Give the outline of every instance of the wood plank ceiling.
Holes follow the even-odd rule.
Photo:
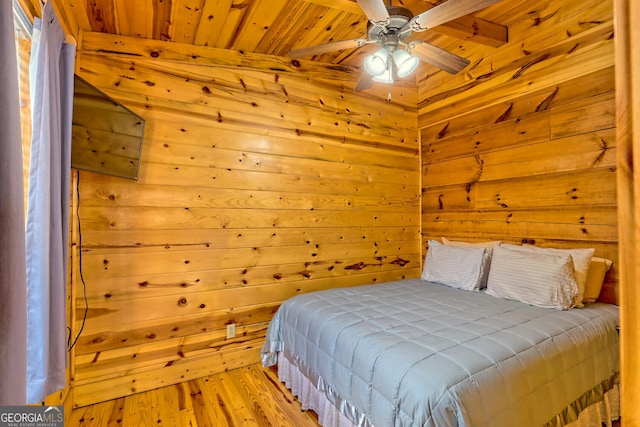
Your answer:
[[[366,37],[367,19],[356,0],[87,0],[49,0],[53,3],[66,31],[81,42],[82,33],[90,31],[228,49],[284,57],[290,50],[330,42]],[[458,54],[463,55],[467,43],[499,46],[506,42],[508,20],[524,1],[504,0],[472,16],[466,16],[421,33],[414,33],[409,40],[418,39],[437,45],[444,36],[442,44],[451,49],[451,40],[459,40],[455,47]],[[308,60],[359,67],[367,53],[376,48],[374,44],[357,49],[349,49],[316,56]],[[391,4],[408,8],[414,15],[438,5],[442,0],[393,0]],[[41,0],[18,0],[30,16],[40,16]]]

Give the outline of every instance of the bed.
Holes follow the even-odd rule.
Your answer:
[[[577,298],[577,281],[568,287],[572,300],[569,307],[551,307],[493,295],[490,290],[505,274],[499,272],[503,248],[492,248],[476,258],[478,262],[463,261],[482,267],[474,270],[474,286],[469,288],[427,280],[429,270],[442,270],[458,284],[466,280],[460,258],[448,251],[445,258],[455,269],[427,258],[422,278],[314,292],[293,297],[283,303],[270,323],[262,353],[264,367],[278,364],[278,375],[300,400],[304,408],[311,408],[318,413],[320,423],[326,426],[559,426],[576,423],[581,413],[589,423],[617,419],[618,345],[618,307],[600,303],[583,305]],[[527,261],[517,260],[519,268],[526,270],[517,274],[518,286],[527,282]],[[550,292],[549,300],[562,304],[563,298]],[[574,269],[574,257],[569,257],[569,266]],[[549,278],[537,270],[533,276]],[[548,264],[548,259],[536,260]]]

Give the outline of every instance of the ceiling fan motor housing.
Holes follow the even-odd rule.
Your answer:
[[[412,12],[406,8],[399,6],[389,6],[387,9],[390,19],[387,25],[383,26],[376,25],[371,22],[368,23],[367,32],[369,40],[379,41],[379,44],[386,47],[389,42],[397,46],[398,41],[404,41],[410,34],[410,32],[401,33],[400,31],[413,17]]]

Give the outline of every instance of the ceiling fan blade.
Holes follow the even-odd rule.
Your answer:
[[[448,1],[413,17],[407,25],[415,32],[424,31],[460,17],[471,14],[498,2],[499,0],[448,0]]]
[[[410,45],[411,53],[416,56],[421,60],[437,67],[452,74],[456,74],[467,66],[471,62],[466,59],[442,49],[434,46],[427,43],[414,41]]]
[[[359,80],[354,89],[354,92],[356,92],[369,89],[372,86],[373,82],[373,76],[367,72],[363,71],[359,79]]]
[[[384,26],[389,23],[390,17],[386,7],[383,0],[356,0],[364,12],[369,20],[374,24],[380,26]]]
[[[287,56],[293,59],[298,59],[304,57],[327,53],[338,50],[342,50],[352,48],[359,48],[371,42],[365,39],[353,39],[351,40],[346,40],[308,47],[292,50],[287,53]]]

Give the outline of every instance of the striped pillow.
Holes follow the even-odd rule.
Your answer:
[[[479,290],[481,285],[484,269],[484,265],[483,261],[485,253],[485,248],[476,248],[452,246],[445,246],[436,241],[429,241],[429,246],[422,275],[422,279],[465,290]]]
[[[494,247],[487,287],[487,293],[496,297],[518,301],[540,307],[562,309],[568,309],[574,306],[578,292],[578,286],[576,281],[572,257],[568,254],[557,254],[529,252],[507,248],[503,246]]]
[[[542,253],[556,254],[568,254],[572,256],[578,288],[578,293],[576,305],[582,308],[583,304],[584,292],[585,292],[588,273],[592,257],[594,253],[595,248],[580,248],[570,249],[548,248],[539,247],[531,245],[521,245],[503,244],[503,246],[513,249]]]
[[[492,253],[492,249],[496,246],[501,244],[501,241],[472,242],[458,241],[454,241],[450,240],[445,237],[442,237],[442,241],[444,245],[452,246],[475,247],[480,247],[485,248],[485,252],[483,260],[483,275],[481,279],[480,289],[486,288],[487,280],[490,267]]]

